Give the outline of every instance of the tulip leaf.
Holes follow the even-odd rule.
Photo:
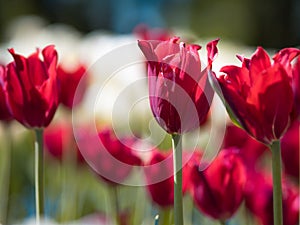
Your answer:
[[[214,90],[218,95],[223,103],[230,118],[233,123],[234,124],[239,127],[243,129],[243,128],[238,118],[235,114],[231,107],[230,106],[227,102],[223,94],[220,86],[215,76],[211,70],[208,70],[208,75],[209,81],[211,85]]]

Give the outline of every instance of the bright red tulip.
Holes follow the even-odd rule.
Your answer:
[[[144,170],[146,180],[149,185],[147,185],[147,189],[149,194],[151,198],[154,203],[161,207],[169,207],[173,206],[174,202],[174,188],[173,165],[173,159],[172,152],[170,151],[164,153],[157,150],[154,150],[151,154],[149,161],[146,164]],[[188,176],[187,166],[183,166],[183,193],[185,193],[187,189],[188,181]],[[157,180],[162,180],[158,182]]]
[[[110,185],[117,185],[123,182],[130,174],[134,166],[138,166],[142,165],[142,162],[138,155],[135,153],[132,147],[136,141],[131,138],[126,137],[119,139],[114,134],[113,130],[109,129],[104,129],[100,131],[96,137],[91,134],[83,129],[82,137],[78,138],[77,140],[80,151],[85,159],[89,165],[97,174],[103,181]]]
[[[289,129],[283,137],[281,141],[281,147],[282,159],[284,167],[284,171],[289,175],[295,178],[299,183],[299,172],[300,168],[299,161],[300,154],[299,156],[300,146],[300,122],[297,120],[295,120]]]
[[[240,154],[244,161],[245,165],[249,168],[254,168],[257,164],[258,163],[261,156],[269,150],[265,145],[257,141],[251,137],[242,129],[232,124],[231,124],[226,127],[226,130],[223,142],[223,148],[235,147],[239,149],[240,149]]]
[[[233,215],[237,210],[242,202],[244,197],[244,188],[246,180],[246,172],[245,167],[241,158],[238,154],[238,150],[234,148],[227,149],[223,149],[215,159],[209,166],[208,168],[203,171],[199,171],[198,163],[194,165],[191,175],[191,181],[193,184],[193,188],[192,192],[194,201],[199,210],[209,217],[220,220],[225,220],[233,216]]]
[[[9,109],[15,119],[28,128],[36,128],[47,127],[53,118],[59,103],[59,83],[57,77],[57,52],[52,45],[44,48],[40,55],[40,49],[26,58],[25,57],[15,53],[13,49],[8,50],[14,58],[14,62],[9,63],[7,67],[7,73],[4,79],[4,88]]]
[[[274,63],[272,64],[268,55],[263,48],[259,47],[252,57],[248,59],[238,56],[242,61],[242,67],[234,66],[226,66],[219,70],[225,74],[219,77],[214,76],[220,87],[225,100],[234,115],[235,118],[246,131],[252,136],[265,144],[270,144],[275,140],[281,138],[289,126],[292,118],[292,113],[294,98],[291,81],[291,71],[290,63],[300,52],[298,49],[281,50],[286,54],[282,54],[274,59]]]
[[[73,132],[71,124],[61,122],[51,125],[45,129],[44,133],[44,137],[45,149],[46,150],[55,158],[60,161],[63,161],[64,157],[68,158],[68,156],[66,155],[75,154],[78,163],[82,163],[84,160],[79,151],[76,144],[73,134]]]
[[[257,219],[261,225],[273,225],[273,193],[272,180],[271,175],[267,174],[264,172],[249,172],[245,190],[245,200],[246,206],[249,210]],[[299,221],[299,205],[300,201],[299,188],[297,188],[291,184],[283,181],[283,199],[282,197],[283,205],[283,225],[297,225]]]
[[[72,70],[69,70],[63,67],[63,65],[59,65],[57,71],[58,75],[58,79],[60,80],[61,89],[60,94],[60,100],[63,105],[70,109],[71,109],[79,104],[82,100],[87,87],[87,77],[85,76],[86,72],[86,67],[83,65],[77,65],[77,67]],[[75,99],[75,94],[77,91],[76,97]],[[80,86],[79,82],[81,82]]]
[[[214,93],[209,83],[207,73],[207,68],[201,71],[201,64],[198,51],[201,47],[198,45],[187,45],[179,40],[178,36],[165,41],[153,41],[141,40],[137,42],[139,46],[146,58],[148,63],[148,71],[149,93],[150,104],[153,115],[162,128],[169,133],[182,133],[190,131],[199,127],[206,119]],[[218,52],[209,50],[216,49],[217,40],[208,44],[208,54],[210,59],[208,68],[211,68],[211,64],[213,59]]]
[[[7,105],[6,100],[5,93],[3,88],[2,85],[4,81],[4,79],[6,75],[6,71],[7,71],[5,66],[1,65],[0,66],[0,120],[4,121],[8,121],[12,120],[12,116]]]

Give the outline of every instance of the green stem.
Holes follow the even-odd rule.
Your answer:
[[[4,124],[6,125],[5,127],[6,131],[4,132],[6,143],[5,148],[2,152],[3,156],[4,155],[2,159],[3,171],[2,182],[0,183],[4,184],[0,188],[1,194],[0,192],[0,197],[2,201],[0,203],[0,219],[3,224],[8,224],[8,219],[9,199],[10,191],[11,171],[11,157],[13,148],[12,147],[12,135],[11,130],[9,124]]]
[[[270,148],[272,152],[272,166],[273,186],[273,213],[274,225],[282,225],[283,223],[282,210],[282,196],[281,175],[281,156],[280,141],[278,140],[273,142],[270,146]]]
[[[77,214],[77,200],[78,196],[76,191],[77,187],[76,177],[74,177],[74,173],[77,173],[77,163],[76,154],[74,150],[77,149],[69,142],[68,144],[63,138],[63,156],[61,168],[63,178],[62,182],[63,184],[62,189],[61,212],[61,219],[63,222],[71,220],[76,218]]]
[[[35,129],[35,136],[36,134],[35,141],[35,187],[36,207],[36,220],[37,224],[40,224],[40,217],[44,217],[44,165],[43,136],[43,129]]]
[[[160,214],[159,218],[160,222],[159,220],[160,225],[168,225],[173,224],[172,221],[172,217],[171,219],[172,213],[172,209],[168,208],[161,208],[160,211],[159,216]]]
[[[174,175],[174,225],[183,225],[183,211],[182,190],[182,140],[181,135],[177,134],[172,134],[172,139],[173,155]]]
[[[116,186],[112,186],[114,187],[109,187],[110,191],[111,203],[110,201],[111,207],[111,217],[112,217],[114,221],[114,225],[121,225],[120,216],[120,209],[118,199],[118,187]]]

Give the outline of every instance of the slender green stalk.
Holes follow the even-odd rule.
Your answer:
[[[76,177],[74,174],[78,173],[77,168],[77,162],[75,150],[75,145],[74,147],[72,143],[66,143],[65,139],[63,139],[63,159],[61,167],[62,175],[62,189],[61,212],[61,218],[62,222],[75,219],[77,215],[77,204],[78,196],[76,191],[77,187]]]
[[[120,217],[120,210],[118,198],[118,187],[116,186],[112,186],[114,187],[109,187],[110,191],[110,196],[111,200],[110,205],[111,203],[111,216],[114,221],[114,225],[119,225],[121,224]]]
[[[183,225],[183,211],[182,190],[182,140],[181,135],[177,134],[172,134],[172,139],[173,155],[174,175],[174,224],[177,225]]]
[[[282,195],[281,174],[281,156],[280,141],[278,140],[273,142],[270,146],[270,148],[272,152],[272,166],[273,186],[273,211],[274,225],[282,225],[283,223],[282,210]]]
[[[10,191],[11,171],[11,165],[12,145],[12,137],[11,130],[9,124],[5,124],[5,132],[4,132],[6,143],[5,148],[2,152],[2,163],[3,167],[2,176],[1,182],[2,186],[0,188],[0,200],[1,198],[0,205],[0,223],[7,224],[8,224],[8,218],[9,198]]]
[[[161,208],[159,214],[159,218],[160,222],[159,220],[160,225],[168,225],[173,224],[172,219],[172,209],[170,208]]]
[[[35,187],[36,207],[36,224],[40,225],[40,218],[44,216],[44,165],[43,136],[43,129],[35,129],[35,136],[36,134],[35,141]]]

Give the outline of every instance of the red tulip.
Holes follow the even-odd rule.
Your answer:
[[[243,159],[244,159],[245,165],[249,168],[254,168],[257,164],[257,163],[260,158],[264,153],[268,152],[268,148],[263,144],[250,137],[244,130],[238,127],[231,124],[227,126],[223,142],[223,148],[235,147],[239,149],[240,149],[240,154]]]
[[[170,151],[163,153],[155,149],[151,154],[151,156],[149,160],[146,164],[144,169],[145,175],[146,180],[149,185],[147,185],[147,189],[149,194],[151,198],[154,203],[161,207],[169,207],[173,206],[174,202],[174,189],[173,166],[173,157]],[[187,166],[183,166],[183,193],[185,193],[187,189],[188,181],[188,176]]]
[[[214,76],[217,80],[225,100],[238,123],[252,136],[263,143],[268,145],[282,137],[289,126],[291,120],[294,97],[291,82],[291,70],[289,66],[291,61],[300,53],[300,50],[294,49],[285,50],[284,57],[277,57],[272,65],[268,55],[263,48],[259,47],[250,59],[239,57],[242,61],[242,67],[234,66],[225,66],[220,71],[226,74],[219,77]]]
[[[7,105],[6,100],[4,89],[3,89],[2,85],[4,81],[4,79],[6,75],[6,71],[7,71],[5,66],[1,65],[0,66],[0,120],[6,121],[10,121],[12,118],[12,116]]]
[[[296,113],[298,116],[299,118],[300,112],[300,58],[299,56],[295,64],[293,72],[293,85],[295,96],[295,109]]]
[[[76,158],[78,163],[82,163],[84,159],[83,158],[80,153],[78,149],[73,135],[73,131],[71,125],[63,122],[59,123],[57,123],[46,128],[44,132],[44,141],[46,149],[52,156],[60,161],[64,160],[65,154],[76,154]]]
[[[222,150],[214,161],[210,164],[208,168],[203,171],[199,171],[198,163],[194,165],[191,175],[191,181],[193,184],[193,190],[192,190],[194,202],[201,212],[210,217],[220,220],[225,220],[231,217],[236,212],[244,198],[244,187],[246,180],[246,172],[245,167],[238,153],[237,149],[230,148]]]
[[[259,172],[249,172],[245,190],[245,200],[246,206],[255,216],[259,222],[263,225],[273,225],[273,194],[272,180],[271,176],[265,173]],[[283,186],[283,199],[282,197],[283,205],[283,225],[297,225],[299,221],[299,199],[300,201],[299,189],[288,183],[284,181]]]
[[[41,55],[39,50],[38,50],[27,58],[15,53],[13,49],[8,50],[14,58],[14,62],[9,63],[7,67],[7,73],[4,79],[4,88],[6,95],[7,103],[12,114],[15,119],[28,128],[39,128],[48,126],[51,121],[52,120],[58,106],[59,100],[59,83],[57,77],[57,72],[56,68],[57,64],[57,53],[53,46],[47,46],[42,51]],[[42,60],[40,57],[42,54]]]
[[[76,69],[70,70],[65,69],[62,65],[59,65],[57,71],[61,86],[60,99],[61,103],[68,108],[71,109],[79,104],[82,100],[87,87],[87,80],[85,75],[86,71],[86,67],[82,65],[77,65]],[[75,99],[75,94],[77,90],[76,98]],[[83,82],[80,84],[79,86],[79,82]]]
[[[149,28],[147,25],[143,24],[139,24],[134,30],[134,32],[140,39],[145,40],[158,40],[165,41],[171,38],[171,33],[167,30],[159,28]]]
[[[132,147],[135,142],[132,138],[126,137],[119,139],[117,138],[111,129],[103,129],[98,133],[97,138],[88,132],[83,130],[81,137],[77,139],[78,145],[81,152],[83,156],[89,165],[99,176],[102,180],[111,185],[117,185],[125,180],[130,174],[134,166],[140,166],[142,162],[138,155],[134,151]]]
[[[299,172],[300,168],[299,164],[300,138],[300,131],[299,133],[300,126],[300,122],[297,120],[295,120],[292,125],[281,140],[281,145],[282,159],[284,167],[285,172],[289,175],[295,178],[299,183]]]
[[[150,104],[153,115],[162,128],[169,133],[183,133],[198,128],[200,124],[204,122],[207,116],[214,93],[209,83],[206,69],[201,72],[201,65],[198,52],[200,45],[187,45],[183,42],[179,43],[179,38],[175,37],[165,41],[152,41],[142,40],[138,42],[140,48],[148,61],[148,71],[149,93]],[[209,52],[210,64],[217,53],[218,52]],[[212,45],[216,46],[217,40],[208,44],[210,51]]]

